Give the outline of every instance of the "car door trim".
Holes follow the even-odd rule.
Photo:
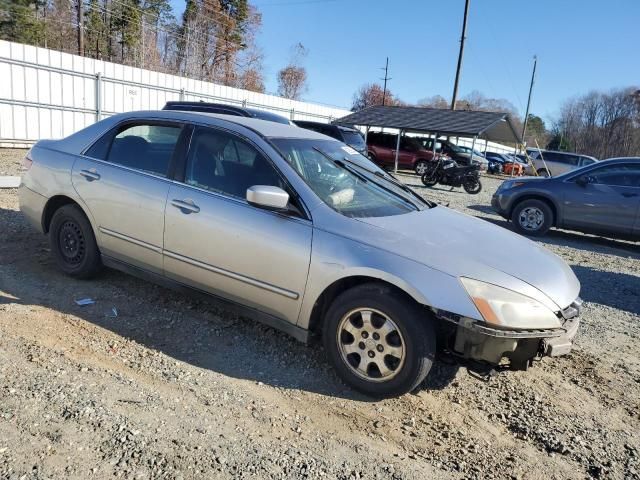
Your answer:
[[[129,242],[157,253],[162,253],[162,248],[154,245],[134,238],[117,232],[103,227],[99,227],[99,231],[104,234],[125,241]]]
[[[184,256],[168,250],[163,250],[164,255],[202,269],[225,276],[232,279],[275,293],[294,300],[299,299],[300,295],[296,292],[272,285],[253,278],[242,275],[234,272],[199,261],[189,257]]]

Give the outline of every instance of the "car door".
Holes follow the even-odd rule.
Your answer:
[[[72,171],[72,184],[87,207],[96,225],[96,237],[102,254],[162,274],[162,253],[165,205],[170,183],[168,177],[170,165],[183,128],[181,123],[148,121],[141,120],[117,126],[92,145],[86,152],[75,161]]]
[[[640,164],[611,164],[591,169],[570,179],[565,182],[563,205],[563,227],[582,229],[597,233],[616,233],[630,236],[636,223],[640,206]]]
[[[287,189],[286,183],[271,162],[254,145],[230,132],[208,127],[195,127],[183,176],[170,186],[165,217],[164,250],[165,275],[180,282],[295,323],[300,307],[308,273],[311,252],[312,226],[309,220],[301,217],[262,209],[251,205],[245,200],[247,188],[256,185],[272,185]]]

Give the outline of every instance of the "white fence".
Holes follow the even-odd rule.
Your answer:
[[[172,75],[151,71],[6,41],[0,41],[0,146],[24,146],[42,138],[61,138],[87,126],[103,117],[131,110],[160,109],[169,100],[200,100],[239,105],[267,110],[294,119],[326,122],[350,114],[348,110],[282,98]]]
[[[292,119],[328,122],[352,113],[346,109],[286,99],[279,97],[98,60],[32,46],[0,40],[0,147],[27,146],[42,138],[61,138],[81,129],[106,116],[127,111],[160,109],[169,100],[200,100],[239,105],[267,110]],[[513,152],[513,148],[496,143],[477,140],[476,149],[482,151]],[[471,139],[459,138],[458,144],[471,146]]]

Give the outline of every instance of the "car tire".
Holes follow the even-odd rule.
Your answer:
[[[349,289],[335,299],[327,312],[323,326],[323,343],[329,359],[342,379],[353,388],[367,395],[378,398],[395,397],[414,390],[424,379],[430,371],[436,352],[436,334],[431,318],[410,300],[405,298],[386,285],[378,283],[369,283]]]
[[[550,173],[547,169],[543,168],[542,168],[537,171],[538,176],[544,177],[547,178],[551,177]]]
[[[419,160],[415,163],[414,167],[414,170],[416,174],[420,176],[424,175],[428,169],[429,165],[429,162],[425,160]]]
[[[554,219],[553,212],[549,205],[543,201],[535,199],[529,199],[521,202],[514,207],[511,217],[515,230],[522,235],[531,236],[541,236],[546,234],[553,224]]]
[[[53,258],[60,269],[68,275],[84,279],[93,277],[99,272],[102,266],[100,254],[90,222],[80,207],[76,205],[69,204],[61,207],[53,214],[49,230],[49,241]]]
[[[368,152],[367,156],[370,161],[377,164],[376,161],[377,160],[376,155],[372,152]]]

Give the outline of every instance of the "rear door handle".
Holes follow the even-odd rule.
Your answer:
[[[97,172],[88,170],[82,170],[78,173],[89,181],[99,180],[101,178],[99,174]]]
[[[636,193],[622,193],[622,196],[627,198],[636,197],[640,194]]]
[[[200,209],[193,201],[189,199],[183,200],[173,199],[171,202],[172,205],[182,211],[182,213],[188,214],[191,213],[199,213]]]

